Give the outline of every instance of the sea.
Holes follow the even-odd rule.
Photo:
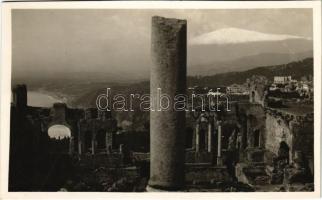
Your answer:
[[[39,91],[28,91],[27,97],[27,101],[29,106],[40,107],[52,107],[54,103],[63,102],[62,100],[45,93],[43,93]]]

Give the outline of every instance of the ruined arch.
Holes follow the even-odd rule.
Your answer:
[[[251,103],[254,103],[255,101],[255,91],[251,91]]]
[[[254,138],[254,147],[260,147],[261,141],[260,142],[261,138],[261,135],[259,134],[261,134],[259,129],[255,129],[254,132],[253,136]]]
[[[279,147],[278,153],[278,157],[281,159],[283,159],[287,160],[287,164],[289,162],[290,154],[290,148],[288,144],[284,141],[281,141]]]
[[[199,134],[199,146],[200,150],[205,150],[206,148],[206,130],[204,129],[200,129]]]
[[[222,148],[224,149],[228,149],[229,147],[230,140],[232,139],[236,140],[233,142],[236,142],[238,129],[238,125],[237,122],[229,121],[225,121],[222,125]],[[234,138],[232,138],[232,135],[235,134]]]
[[[105,151],[106,147],[106,130],[102,129],[100,129],[97,131],[96,138],[97,149],[104,149]]]
[[[86,132],[85,130],[84,137],[84,147],[85,153],[88,152],[90,152],[92,148],[92,132],[88,130]]]
[[[49,139],[49,146],[50,152],[55,153],[63,153],[63,154],[67,153],[71,153],[72,145],[72,129],[67,125],[57,123],[59,124],[50,124],[47,129],[47,135]]]
[[[188,148],[192,148],[193,146],[193,132],[194,132],[193,128],[189,127],[187,127],[186,130],[186,138],[185,136],[186,142],[185,147]]]
[[[55,124],[51,126],[50,126],[47,131],[48,132],[48,136],[51,138],[60,139],[66,138],[70,138],[71,136],[71,129],[67,126],[60,124]]]

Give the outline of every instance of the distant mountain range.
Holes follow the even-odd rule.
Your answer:
[[[308,57],[313,57],[313,42],[310,38],[281,34],[270,34],[234,28],[227,28],[200,35],[190,40],[188,50],[188,69],[189,75],[205,75],[221,73],[225,72],[242,71],[261,66],[277,65],[291,62],[301,60]]]
[[[226,72],[233,72],[249,70],[256,67],[278,65],[301,60],[309,57],[313,57],[313,40],[310,38],[285,34],[274,34],[236,28],[224,28],[192,37],[188,39],[188,57],[188,75],[213,75]],[[40,80],[43,81],[54,79],[58,82],[61,79],[69,79],[74,81],[103,82],[114,82],[131,83],[141,81],[148,80],[150,75],[150,68],[151,64],[149,51],[140,51],[132,50],[138,52],[137,59],[123,57],[124,60],[129,59],[129,64],[123,66],[122,63],[118,66],[109,62],[103,63],[107,67],[103,67],[90,66],[84,70],[65,66],[65,70],[60,71],[53,68],[48,71],[46,67],[38,71],[32,71],[27,62],[25,68],[15,69],[13,61],[13,81],[20,82],[24,81],[29,82]]]
[[[294,61],[298,61],[309,57],[313,57],[313,51],[308,51],[294,54],[280,53],[266,53],[254,55],[247,56],[233,60],[225,61],[218,61],[211,64],[207,64],[195,66],[189,68],[189,75],[205,75],[222,73],[227,72],[234,72],[248,70],[260,66],[268,66],[279,65],[285,63],[289,63]]]

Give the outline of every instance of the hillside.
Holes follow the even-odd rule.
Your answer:
[[[294,79],[299,79],[303,76],[313,75],[313,58],[307,58],[303,60],[282,65],[259,67],[244,71],[240,72],[231,72],[218,74],[210,76],[200,76],[188,77],[188,85],[191,86],[198,85],[211,87],[220,86],[226,86],[235,83],[244,83],[246,79],[254,75],[259,75],[267,77],[267,78],[272,81],[274,76],[283,75],[290,75]]]
[[[191,66],[188,65],[188,75],[195,76],[203,76],[212,75],[220,73],[239,72],[252,69],[257,67],[266,66],[272,66],[281,65],[287,63],[296,62],[313,56],[313,51],[306,51],[308,52],[294,53],[265,53],[247,56],[246,56],[232,60],[220,61],[216,61],[210,64]]]

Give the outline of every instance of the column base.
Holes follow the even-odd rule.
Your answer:
[[[160,188],[156,188],[152,186],[148,185],[146,187],[146,191],[149,192],[182,192],[186,191],[184,189],[176,190],[175,190],[172,188],[167,189],[163,188],[162,189]]]
[[[147,185],[146,190],[148,192],[168,192],[165,190],[163,190],[151,187],[152,186]]]
[[[223,162],[221,157],[217,157],[217,165],[219,166],[223,165]]]

